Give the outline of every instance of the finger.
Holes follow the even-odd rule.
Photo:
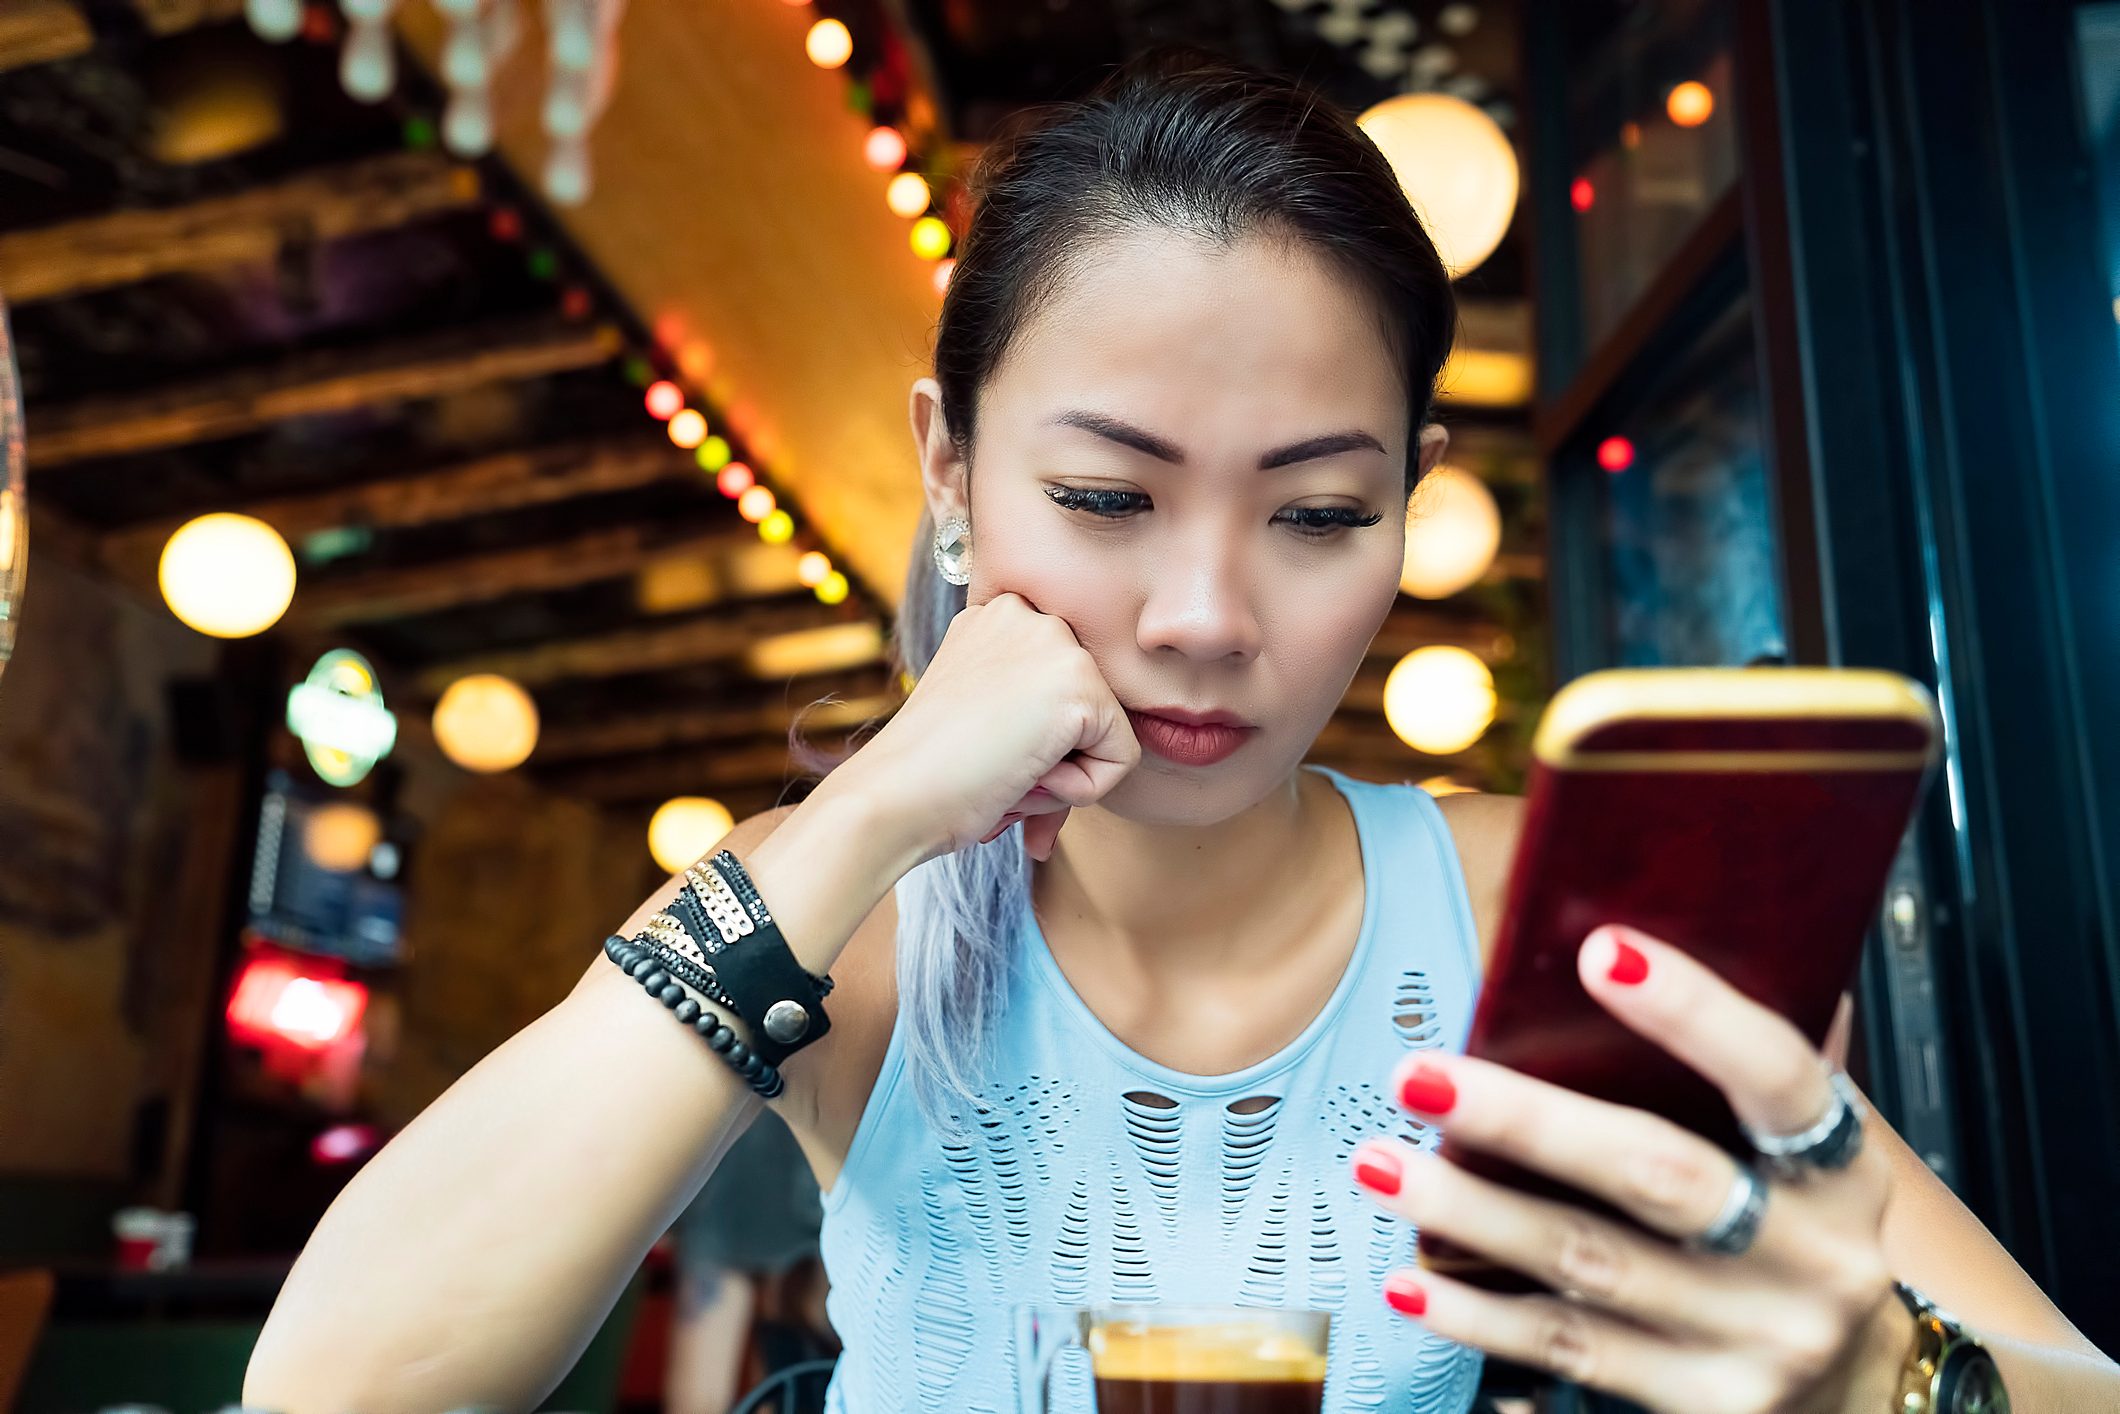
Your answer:
[[[1657,1232],[1681,1239],[1705,1231],[1719,1213],[1735,1175],[1735,1162],[1717,1146],[1659,1115],[1587,1096],[1486,1060],[1449,1053],[1425,1052],[1405,1057],[1395,1068],[1391,1089],[1403,1107],[1424,1118],[1445,1123],[1449,1141],[1483,1151],[1602,1199]]]
[[[1068,812],[1064,808],[1060,811],[1033,816],[1025,823],[1025,848],[1032,858],[1040,862],[1049,860],[1060,829],[1067,817]]]
[[[1713,1263],[1579,1207],[1532,1196],[1471,1173],[1445,1158],[1390,1139],[1366,1140],[1354,1153],[1356,1178],[1379,1204],[1416,1225],[1572,1297],[1648,1327],[1690,1338],[1726,1339],[1752,1330],[1771,1313],[1756,1280],[1746,1286],[1733,1283],[1728,1265]],[[1393,1175],[1399,1186],[1388,1192]]]
[[[1020,813],[1012,812],[1003,817],[996,827],[980,839],[981,844],[989,843],[1003,833],[1012,825],[1024,817]]]
[[[1623,1024],[1674,1055],[1720,1089],[1741,1121],[1766,1133],[1797,1133],[1822,1119],[1835,1099],[1826,1062],[1797,1028],[1784,1017],[1748,997],[1685,952],[1632,929],[1610,924],[1592,932],[1578,952],[1578,973],[1586,989]]]
[[[1565,1298],[1537,1295],[1503,1295],[1485,1291],[1424,1268],[1391,1272],[1383,1286],[1386,1301],[1439,1336],[1656,1408],[1700,1409],[1699,1396],[1717,1387],[1715,1363],[1702,1353]]]
[[[1854,1000],[1851,992],[1843,991],[1824,1040],[1820,1048],[1822,1053],[1833,1066],[1845,1068],[1852,1035],[1854,1008]]]

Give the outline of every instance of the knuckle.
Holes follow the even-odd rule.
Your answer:
[[[1829,1372],[1840,1356],[1843,1339],[1842,1327],[1836,1316],[1826,1310],[1813,1310],[1780,1323],[1776,1333],[1777,1366],[1783,1388],[1790,1390],[1808,1388]]]
[[[1610,1231],[1586,1215],[1571,1215],[1563,1219],[1554,1244],[1556,1272],[1567,1287],[1591,1297],[1609,1301],[1621,1294],[1628,1275],[1628,1263],[1621,1245]]]
[[[1809,1122],[1807,1111],[1818,1108],[1818,1095],[1825,1085],[1825,1075],[1816,1056],[1802,1050],[1794,1050],[1782,1058],[1766,1063],[1761,1080],[1760,1096],[1776,1113],[1806,1117],[1799,1122]]]
[[[1571,1303],[1549,1302],[1544,1305],[1536,1318],[1532,1336],[1534,1359],[1562,1378],[1586,1385],[1596,1385],[1598,1361],[1589,1321],[1585,1312]]]
[[[1667,1144],[1649,1144],[1635,1151],[1623,1164],[1622,1179],[1625,1195],[1635,1207],[1676,1218],[1684,1217],[1719,1190],[1707,1151]]]
[[[1786,1414],[1789,1409],[1789,1391],[1785,1381],[1775,1372],[1756,1363],[1749,1362],[1717,1383],[1725,1393],[1717,1408],[1723,1414]]]
[[[1833,1267],[1828,1278],[1829,1288],[1843,1309],[1850,1314],[1867,1314],[1889,1291],[1892,1278],[1881,1252],[1873,1247],[1849,1244],[1834,1248]]]

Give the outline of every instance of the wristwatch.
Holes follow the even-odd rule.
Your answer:
[[[1893,1414],[2009,1414],[2010,1402],[1998,1371],[1987,1349],[1953,1318],[1904,1282],[1894,1282],[1896,1291],[1914,1318],[1915,1338],[1904,1363]]]

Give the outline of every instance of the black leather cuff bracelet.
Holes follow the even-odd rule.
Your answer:
[[[742,939],[724,938],[725,947],[713,956],[714,978],[735,1003],[734,1009],[752,1026],[754,1050],[773,1066],[828,1034],[830,1023],[821,1001],[830,988],[830,978],[815,978],[800,966],[739,860],[725,849],[708,860],[708,867],[739,903],[751,928]]]

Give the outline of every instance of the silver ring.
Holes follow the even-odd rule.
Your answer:
[[[1846,1074],[1837,1068],[1831,1074],[1832,1100],[1825,1114],[1812,1125],[1795,1134],[1780,1135],[1766,1134],[1745,1126],[1745,1136],[1777,1176],[1794,1176],[1803,1165],[1833,1172],[1847,1167],[1861,1150],[1866,1106]]]
[[[1706,1230],[1688,1240],[1686,1244],[1696,1249],[1738,1256],[1751,1247],[1761,1225],[1767,1200],[1767,1189],[1751,1165],[1739,1163],[1731,1185],[1720,1210]]]

